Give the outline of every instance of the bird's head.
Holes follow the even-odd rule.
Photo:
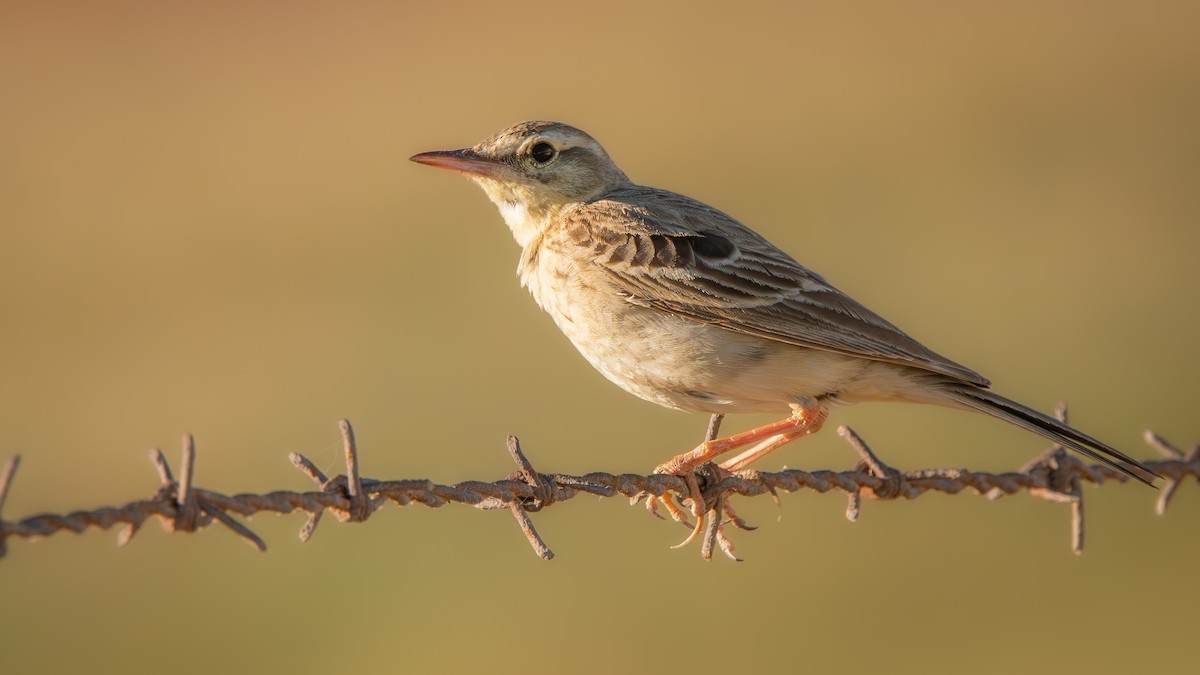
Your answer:
[[[422,153],[409,158],[414,162],[457,171],[473,179],[498,207],[520,244],[524,245],[540,232],[554,212],[572,204],[594,201],[615,189],[628,184],[629,180],[594,139],[583,131],[557,122],[532,121],[521,123],[499,132],[470,148]]]

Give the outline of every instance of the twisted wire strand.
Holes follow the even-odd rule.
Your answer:
[[[157,449],[150,452],[161,482],[154,496],[117,507],[105,507],[62,514],[41,514],[14,521],[0,519],[0,558],[6,553],[7,539],[46,537],[65,530],[80,533],[91,527],[106,529],[123,524],[118,541],[127,544],[150,516],[157,516],[167,531],[193,532],[218,522],[263,552],[267,544],[233,516],[304,511],[309,515],[299,534],[307,542],[327,510],[341,521],[363,522],[389,501],[402,507],[414,503],[434,508],[455,502],[483,509],[509,508],[538,556],[548,560],[555,555],[536,532],[529,514],[584,493],[607,498],[622,495],[634,503],[649,496],[687,500],[689,492],[684,480],[674,475],[593,472],[580,476],[537,473],[513,436],[508,438],[508,449],[519,470],[512,477],[492,482],[466,481],[447,486],[427,480],[373,480],[359,476],[357,446],[348,420],[340,423],[348,473],[330,479],[300,454],[293,453],[290,460],[319,487],[310,492],[281,491],[227,495],[193,485],[195,446],[190,434],[183,438],[183,470],[176,481],[164,456]],[[968,489],[992,499],[1025,491],[1038,498],[1072,506],[1072,548],[1077,554],[1083,550],[1083,513],[1082,484],[1125,483],[1130,476],[1109,466],[1085,464],[1055,445],[1016,472],[991,473],[956,469],[931,469],[902,472],[887,466],[848,426],[837,430],[860,455],[855,469],[846,471],[790,469],[776,472],[744,471],[734,475],[710,464],[699,472],[709,522],[701,552],[708,559],[717,544],[732,559],[732,547],[720,528],[727,522],[747,529],[727,504],[728,495],[754,496],[811,490],[822,493],[838,490],[848,496],[847,519],[857,520],[863,497],[880,500],[913,499],[929,492],[956,494]],[[1152,432],[1146,432],[1145,441],[1167,459],[1143,463],[1164,480],[1155,510],[1162,516],[1181,482],[1189,476],[1200,480],[1200,443],[1186,453]],[[13,456],[0,473],[0,516],[20,458]],[[682,522],[679,511],[671,514]]]

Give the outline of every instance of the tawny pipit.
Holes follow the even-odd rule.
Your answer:
[[[693,469],[724,452],[756,444],[721,466],[734,471],[794,439],[819,430],[832,406],[867,401],[921,402],[984,412],[1115,467],[1146,483],[1155,474],[1123,453],[1059,421],[990,391],[987,378],[931,351],[800,264],[735,219],[689,197],[632,183],[594,139],[578,129],[555,122],[525,122],[495,134],[472,148],[417,154],[412,161],[462,172],[479,184],[498,208],[522,250],[518,271],[521,282],[583,355],[603,375],[631,393],[669,408],[712,413],[791,412],[784,420],[726,438],[708,441],[657,468],[692,480]],[[693,512],[700,508],[693,488]]]

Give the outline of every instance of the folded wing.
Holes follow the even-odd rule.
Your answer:
[[[607,273],[616,291],[630,302],[767,339],[920,368],[983,388],[990,384],[981,375],[926,348],[893,325],[837,289],[736,220],[695,200],[670,192],[635,186],[609,195],[607,199],[579,206],[568,215],[564,234],[572,245],[586,249],[591,260]]]

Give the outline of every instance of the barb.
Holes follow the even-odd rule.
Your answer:
[[[347,473],[328,479],[310,460],[291,452],[291,462],[318,486],[318,491],[227,495],[194,485],[196,450],[192,435],[183,436],[182,470],[177,482],[161,450],[150,451],[161,484],[150,498],[118,506],[61,514],[42,514],[16,521],[3,520],[3,510],[20,458],[12,457],[0,473],[0,558],[5,554],[7,538],[42,538],[66,530],[80,533],[91,527],[106,529],[124,524],[117,541],[127,545],[149,516],[157,516],[166,531],[193,532],[218,522],[262,552],[267,545],[233,515],[247,516],[266,511],[284,514],[299,510],[309,515],[299,534],[303,541],[310,539],[326,510],[343,522],[364,522],[388,501],[400,506],[416,503],[435,508],[450,503],[468,504],[480,509],[507,509],[514,516],[537,556],[549,560],[555,555],[536,532],[529,514],[584,493],[607,498],[622,494],[635,504],[643,498],[671,493],[682,502],[691,498],[684,479],[666,474],[637,475],[596,472],[580,476],[538,473],[524,454],[516,437],[508,437],[508,450],[518,470],[508,478],[493,482],[468,481],[444,486],[428,480],[377,480],[361,477],[354,433],[349,421],[340,420]],[[742,529],[753,529],[735,514],[727,501],[730,495],[753,496],[808,490],[820,492],[840,491],[848,496],[847,519],[859,518],[863,498],[882,500],[913,499],[929,492],[956,494],[968,489],[992,499],[1025,491],[1044,500],[1072,505],[1072,550],[1081,553],[1083,542],[1083,484],[1125,483],[1130,476],[1109,466],[1085,464],[1056,445],[1014,473],[973,472],[965,469],[932,469],[903,472],[886,465],[857,434],[844,425],[837,430],[860,457],[853,471],[789,470],[774,472],[744,471],[734,475],[717,467],[703,467],[697,476],[710,519],[700,550],[707,560],[718,546],[728,557],[737,560],[721,526],[731,523]],[[1149,430],[1144,441],[1167,458],[1145,464],[1166,480],[1155,509],[1162,516],[1179,485],[1188,475],[1200,481],[1200,443],[1185,453]],[[708,432],[714,434],[721,421],[714,417]],[[1065,420],[1066,406],[1060,406],[1059,417]]]
[[[4,504],[9,490],[20,462],[20,455],[15,455],[6,462],[3,472],[0,475],[0,559],[7,553],[6,538],[7,540],[7,533],[2,526],[4,522],[2,519]]]

